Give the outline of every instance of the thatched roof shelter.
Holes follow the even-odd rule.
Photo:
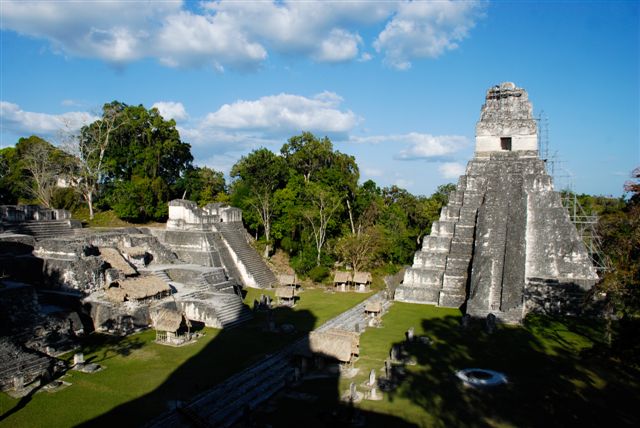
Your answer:
[[[346,272],[338,271],[335,274],[333,282],[337,284],[345,284],[351,281],[352,280],[350,272]]]
[[[104,261],[108,263],[111,267],[116,269],[124,274],[125,276],[136,275],[137,273],[136,269],[127,262],[121,254],[116,248],[108,247],[99,247],[100,255]]]
[[[277,277],[279,284],[285,286],[295,286],[299,285],[299,280],[298,282],[295,274],[281,274],[277,276]]]
[[[182,314],[176,311],[171,310],[167,309],[162,309],[157,314],[154,327],[155,329],[160,331],[175,332],[180,329],[182,324],[183,318]]]
[[[354,274],[353,281],[356,284],[368,284],[372,282],[372,276],[370,272],[358,272]]]
[[[126,291],[118,287],[111,287],[106,290],[105,294],[105,298],[110,301],[116,303],[120,303],[125,301],[127,296],[127,295]]]
[[[275,296],[278,298],[291,299],[295,297],[295,289],[296,288],[287,286],[285,287],[279,287],[275,289]]]
[[[144,276],[128,278],[118,281],[120,287],[112,287],[106,290],[105,297],[109,300],[115,302],[123,302],[127,300],[137,300],[169,294],[171,290],[170,286],[161,279],[152,275]]]
[[[338,330],[335,329],[322,332],[311,332],[309,336],[309,349],[314,354],[319,354],[323,356],[334,358],[342,362],[347,362],[351,361],[352,355],[359,353],[359,336],[357,333]]]
[[[370,301],[366,303],[365,308],[365,312],[378,313],[382,312],[382,305],[381,301],[377,300],[373,300],[375,301]]]

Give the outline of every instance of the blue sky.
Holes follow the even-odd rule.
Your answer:
[[[200,2],[96,1],[0,1],[0,146],[14,145],[19,137],[35,134],[58,142],[63,128],[73,130],[96,117],[102,104],[113,100],[158,107],[165,117],[175,118],[183,140],[191,144],[196,163],[227,172],[240,156],[261,145],[277,152],[286,139],[305,130],[330,137],[339,150],[354,155],[360,167],[362,181],[370,178],[383,186],[396,184],[416,194],[430,195],[438,185],[455,181],[473,154],[474,130],[487,88],[508,80],[527,90],[537,116],[542,110],[548,118],[550,152],[557,155],[559,176],[561,185],[571,183],[577,192],[619,196],[630,171],[640,164],[640,7],[637,1],[563,2],[408,1],[232,1]]]

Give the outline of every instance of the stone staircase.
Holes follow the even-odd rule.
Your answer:
[[[235,255],[237,257],[237,261],[243,265],[246,272],[253,280],[254,284],[245,284],[259,288],[271,288],[277,285],[277,280],[274,274],[269,268],[260,255],[250,246],[245,237],[245,231],[241,222],[230,222],[226,223],[217,223],[216,227],[219,231],[224,241]],[[247,283],[252,281],[243,278]]]
[[[253,314],[247,305],[244,304],[241,297],[235,294],[234,283],[226,280],[223,270],[218,271],[207,272],[200,275],[195,286],[196,290],[182,296],[179,300],[186,299],[191,299],[206,302],[212,306],[216,317],[220,323],[222,328],[229,329],[237,326],[253,318]],[[161,270],[154,270],[153,274],[167,283],[171,285],[172,281],[165,271]],[[222,280],[213,284],[209,281],[217,281]]]
[[[424,238],[422,247],[415,255],[412,267],[406,270],[403,284],[396,288],[395,299],[400,301],[436,304],[442,306],[458,307],[464,303],[466,295],[466,288],[473,251],[477,211],[483,200],[483,181],[461,176],[456,189],[450,194],[448,204],[442,209],[439,220],[433,223],[430,235]]]
[[[237,326],[252,319],[253,315],[248,306],[244,304],[241,297],[235,294],[223,293],[211,293],[215,295],[215,298],[212,302],[218,319],[222,325],[222,328],[229,329]]]
[[[45,221],[29,221],[16,224],[10,223],[3,224],[4,231],[12,233],[29,235],[33,236],[38,240],[73,235],[75,230],[74,225],[70,220],[49,220]]]

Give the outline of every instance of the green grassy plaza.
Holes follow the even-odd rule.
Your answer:
[[[367,426],[484,427],[571,426],[633,426],[639,419],[634,405],[639,402],[638,372],[607,359],[599,352],[601,332],[576,320],[559,321],[544,317],[529,317],[523,327],[501,327],[492,335],[485,334],[482,323],[472,324],[466,331],[459,327],[460,311],[423,305],[394,303],[383,319],[382,328],[368,328],[361,337],[360,356],[355,365],[360,371],[354,379],[326,378],[302,382],[296,389],[311,396],[313,400],[299,400],[283,395],[272,400],[272,410],[253,415],[261,422],[281,426],[336,426],[355,410],[338,400],[354,381],[360,391],[371,369],[376,369],[379,377],[391,345],[403,343],[405,330],[413,326],[417,335],[427,335],[432,344],[413,343],[407,346],[407,352],[418,364],[407,367],[407,374],[399,387],[379,401],[364,401],[355,405]],[[138,426],[166,409],[170,400],[185,400],[217,383],[266,354],[271,353],[361,301],[371,294],[342,293],[330,294],[318,289],[304,291],[295,309],[278,309],[275,318],[278,324],[285,322],[296,325],[297,332],[289,335],[263,332],[264,319],[259,315],[252,322],[229,332],[206,328],[204,338],[181,349],[154,344],[155,333],[149,330],[126,338],[90,335],[83,348],[86,359],[107,367],[94,375],[70,371],[63,379],[73,385],[56,393],[41,392],[21,401],[0,393],[0,426],[23,427],[107,426]],[[504,372],[510,381],[507,385],[483,390],[464,388],[454,375],[457,369],[473,367],[486,368]],[[244,300],[250,305],[261,295],[272,291],[249,290]]]
[[[92,374],[70,371],[62,378],[73,385],[54,393],[41,391],[22,400],[0,393],[0,426],[15,427],[67,427],[85,423],[92,426],[114,425],[127,426],[138,426],[164,411],[171,400],[185,400],[209,388],[269,353],[276,351],[297,338],[362,301],[371,294],[346,293],[330,294],[320,289],[304,290],[294,310],[282,308],[276,310],[275,319],[278,324],[285,322],[295,325],[298,331],[289,335],[263,332],[264,320],[259,313],[254,320],[230,331],[208,328],[204,329],[205,336],[193,344],[177,348],[155,344],[155,331],[149,330],[123,338],[95,334],[88,337],[82,348],[86,361],[100,364],[105,370]],[[253,300],[263,294],[274,295],[273,291],[249,289],[244,301],[253,306]],[[71,360],[74,355],[70,354],[64,357]]]
[[[295,426],[295,421],[305,420],[305,427],[339,426],[353,419],[354,409],[338,400],[348,391],[351,382],[355,383],[359,391],[363,391],[371,369],[376,369],[377,376],[383,375],[384,362],[392,345],[404,342],[406,329],[414,327],[416,335],[428,336],[433,342],[429,345],[415,342],[406,346],[409,356],[418,364],[406,366],[406,376],[397,389],[388,394],[380,401],[363,401],[354,405],[359,411],[361,423],[368,427],[412,426],[431,427],[570,427],[638,426],[640,420],[636,407],[640,400],[640,379],[638,371],[609,360],[599,353],[601,332],[592,326],[584,325],[580,319],[556,320],[543,316],[529,317],[523,327],[500,326],[493,335],[485,334],[483,322],[475,322],[465,331],[460,326],[460,310],[395,302],[383,319],[383,327],[367,329],[361,336],[360,357],[354,366],[360,370],[354,379],[319,379],[301,383],[295,390],[318,398],[309,401],[292,399],[291,395],[275,400],[276,412],[266,412],[258,416],[274,426]],[[481,390],[465,387],[455,376],[455,372],[464,368],[487,368],[505,373],[510,381],[507,385]]]

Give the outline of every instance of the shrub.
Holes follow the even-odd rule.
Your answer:
[[[312,279],[315,282],[321,282],[326,278],[329,276],[330,271],[327,267],[323,266],[317,266],[309,270],[307,274],[311,280]]]

